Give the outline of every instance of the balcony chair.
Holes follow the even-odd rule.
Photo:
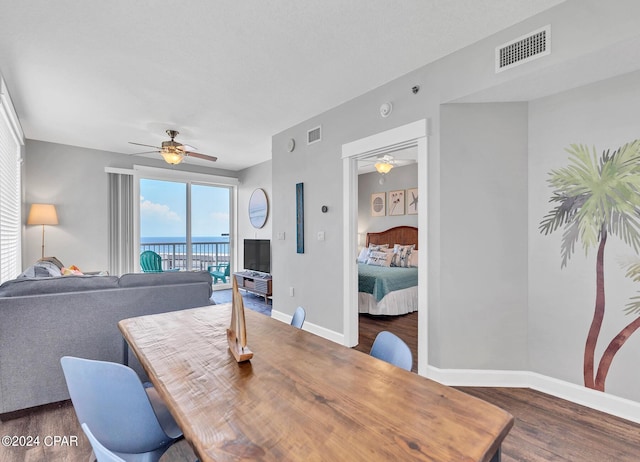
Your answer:
[[[99,460],[123,460],[127,462],[157,462],[165,451],[183,434],[153,387],[145,388],[136,373],[129,367],[116,363],[65,356],[60,360],[71,399],[80,424],[89,428],[88,439],[93,438],[121,459],[99,458],[100,448],[93,448]]]
[[[406,343],[400,338],[388,331],[381,331],[376,337],[370,352],[370,355],[377,358],[409,371],[412,369],[412,354]]]
[[[230,275],[230,262],[223,262],[213,266],[208,266],[207,270],[213,278],[213,283],[216,284],[219,278],[223,283],[227,283],[227,279]]]
[[[167,270],[163,270],[162,265],[162,258],[155,251],[148,250],[141,253],[140,258],[140,265],[144,273],[158,273],[166,271],[179,271],[179,268],[176,268]]]
[[[304,321],[305,321],[306,313],[303,307],[299,306],[300,307],[297,307],[295,311],[291,321],[291,325],[297,328],[302,328]]]

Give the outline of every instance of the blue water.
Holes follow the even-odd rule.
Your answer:
[[[143,244],[170,243],[185,243],[187,237],[141,237],[140,241],[142,245]],[[229,236],[193,236],[192,239],[192,243],[206,242],[210,242],[229,243]]]

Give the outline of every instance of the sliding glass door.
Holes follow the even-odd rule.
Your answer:
[[[139,183],[140,191],[140,251],[151,250],[159,254],[162,259],[163,270],[210,270],[220,272],[225,277],[215,278],[216,285],[224,285],[229,283],[230,265],[232,261],[230,239],[230,217],[231,187],[179,181],[162,180],[141,178]]]

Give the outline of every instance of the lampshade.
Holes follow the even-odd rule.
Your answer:
[[[165,161],[171,165],[175,165],[179,164],[183,161],[184,155],[184,151],[170,147],[163,147],[160,152]]]
[[[56,211],[55,206],[51,204],[32,204],[30,210],[27,221],[27,224],[32,225],[58,225],[58,219]]]
[[[392,164],[385,160],[385,161],[376,162],[375,167],[378,173],[382,174],[386,174],[393,168]]]

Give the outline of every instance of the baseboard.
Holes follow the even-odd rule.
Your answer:
[[[528,371],[465,370],[441,369],[428,365],[427,372],[427,377],[449,386],[503,387],[512,388],[529,388],[597,410],[626,419],[633,422],[640,423],[640,403],[597,391],[572,383]]]
[[[311,323],[306,319],[302,328],[304,330],[344,346],[344,335],[342,334]],[[286,323],[291,323],[292,315],[277,311],[272,309],[271,316],[273,318]]]

